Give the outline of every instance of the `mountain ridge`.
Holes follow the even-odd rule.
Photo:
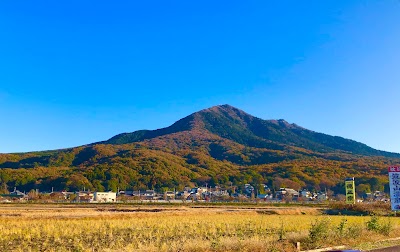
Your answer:
[[[392,157],[400,157],[400,153],[389,152],[375,149],[360,142],[338,136],[333,136],[306,129],[293,123],[291,124],[283,119],[275,120],[265,120],[251,115],[230,105],[226,104],[201,110],[179,120],[170,126],[155,130],[141,130],[129,133],[125,133],[119,134],[105,141],[99,142],[93,144],[123,144],[136,142],[182,131],[189,131],[195,129],[204,129],[223,137],[243,143],[257,146],[272,147],[271,141],[276,142],[281,140],[282,134],[291,135],[290,139],[287,137],[283,139],[295,146],[300,147],[308,142],[314,150],[337,149],[361,155],[372,155]],[[245,141],[238,136],[233,136],[226,130],[231,127],[244,127],[241,130],[241,136],[254,140],[253,142]],[[283,128],[285,132],[270,132],[278,130],[274,126]],[[313,138],[313,143],[304,139],[304,134],[309,138]],[[354,148],[346,147],[345,145],[352,145]],[[214,128],[219,124],[219,129]],[[355,147],[362,150],[355,150]],[[280,135],[275,134],[280,133]]]
[[[228,187],[231,182],[239,187],[247,183],[256,184],[265,183],[272,187],[286,186],[298,189],[302,187],[310,189],[325,188],[338,192],[343,188],[341,184],[345,177],[357,177],[357,184],[364,184],[363,188],[368,188],[368,183],[377,184],[369,189],[384,190],[387,183],[387,167],[394,164],[400,164],[400,154],[376,150],[364,144],[351,140],[312,131],[283,120],[264,120],[229,105],[220,105],[198,111],[183,118],[168,127],[155,130],[144,130],[119,134],[105,141],[67,149],[17,154],[0,154],[0,189],[17,187],[27,191],[32,189],[47,190],[79,190],[84,187],[91,190],[144,189],[181,188],[185,186],[222,185]]]

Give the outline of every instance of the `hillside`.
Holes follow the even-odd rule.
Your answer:
[[[57,189],[77,190],[84,187],[96,190],[136,189],[153,188],[181,188],[187,185],[191,186],[204,184],[229,186],[231,182],[238,186],[247,183],[257,184],[266,183],[273,187],[288,186],[296,188],[305,187],[317,189],[324,188],[340,191],[343,179],[347,176],[356,176],[358,184],[369,185],[371,189],[383,189],[386,182],[386,166],[400,163],[400,154],[376,150],[364,144],[347,139],[315,132],[287,122],[283,120],[264,120],[250,115],[241,110],[228,105],[222,105],[199,111],[188,116],[165,128],[156,130],[142,130],[130,133],[123,133],[104,141],[70,149],[18,154],[0,154],[0,182],[3,188],[17,187],[26,190],[37,188],[41,190]]]

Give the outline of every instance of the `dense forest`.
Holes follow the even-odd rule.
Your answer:
[[[347,139],[327,135],[308,130],[294,124],[290,124],[283,120],[263,120],[228,105],[222,105],[199,111],[180,120],[169,127],[157,130],[145,130],[121,134],[105,141],[69,149],[28,153],[0,154],[0,190],[5,191],[16,187],[20,190],[38,189],[42,191],[59,190],[80,190],[84,188],[98,191],[123,189],[132,189],[136,190],[152,188],[157,190],[180,189],[186,186],[219,185],[230,189],[232,185],[239,189],[247,182],[254,185],[267,184],[272,188],[289,187],[296,189],[305,188],[312,190],[330,190],[341,194],[345,177],[356,177],[357,188],[359,192],[367,192],[375,190],[387,190],[387,166],[400,164],[400,154],[386,152],[373,149],[364,144]]]

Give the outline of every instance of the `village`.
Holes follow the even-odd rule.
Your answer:
[[[331,192],[322,191],[314,192],[305,189],[297,191],[291,188],[281,188],[278,190],[271,190],[267,185],[261,184],[262,191],[256,190],[255,187],[249,184],[245,184],[240,190],[231,189],[223,188],[218,186],[212,187],[185,187],[182,191],[173,190],[161,192],[154,190],[118,190],[118,192],[100,192],[87,190],[77,191],[75,192],[63,191],[40,192],[37,190],[32,190],[28,193],[17,190],[17,188],[7,194],[0,194],[0,203],[34,202],[57,203],[115,203],[160,202],[178,203],[193,202],[253,202],[288,203],[292,202],[311,203],[319,203],[329,201],[345,201],[345,195],[339,194],[335,195]],[[380,191],[376,191],[371,193],[363,193],[357,197],[356,202],[390,201],[388,195]]]

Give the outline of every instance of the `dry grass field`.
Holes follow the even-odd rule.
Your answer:
[[[393,236],[400,231],[400,218],[390,217],[381,217],[377,219],[359,216],[332,216],[322,215],[320,209],[301,207],[262,207],[258,208],[234,207],[197,208],[181,206],[170,207],[154,206],[100,205],[7,205],[0,205],[0,251],[254,251],[295,251],[295,242],[300,241],[304,249],[345,244],[353,247],[360,244]]]

